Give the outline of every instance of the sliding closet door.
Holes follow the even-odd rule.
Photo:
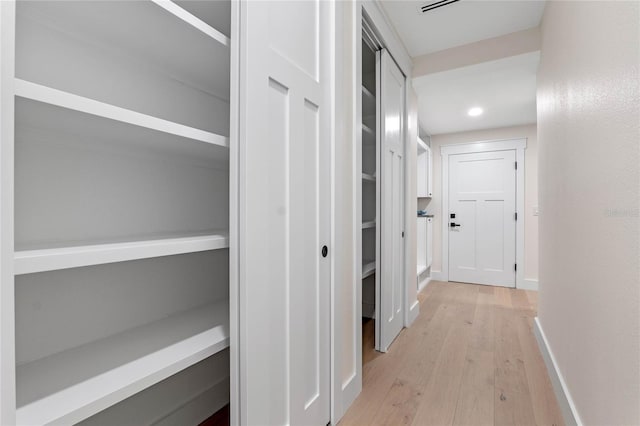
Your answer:
[[[240,239],[240,337],[239,358],[240,423],[251,425],[326,425],[330,419],[330,336],[329,332],[331,248],[330,244],[331,132],[331,43],[333,33],[332,2],[321,0],[303,1],[242,2],[241,25],[247,35],[242,44],[241,104]]]
[[[380,297],[378,321],[380,337],[378,341],[380,351],[386,351],[403,327],[404,309],[403,297],[404,293],[404,197],[404,144],[403,129],[405,82],[404,76],[385,48],[379,52],[380,103],[381,125],[382,131],[380,163],[381,167],[381,226]]]

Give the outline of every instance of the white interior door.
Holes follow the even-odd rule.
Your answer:
[[[515,287],[516,239],[516,150],[449,155],[449,215],[446,219],[449,224],[449,280],[453,281],[511,287]]]
[[[379,291],[379,311],[376,319],[379,332],[378,350],[386,351],[403,327],[404,320],[404,246],[403,242],[404,226],[404,141],[403,134],[405,95],[405,77],[386,50],[382,49],[379,53],[380,101],[381,143],[380,167],[381,185],[381,249]]]
[[[240,423],[247,425],[326,425],[330,420],[330,256],[323,248],[330,250],[331,184],[331,80],[332,58],[330,42],[333,30],[332,3],[324,0],[302,1],[250,1],[241,3],[242,44],[240,150],[240,265],[239,359]]]

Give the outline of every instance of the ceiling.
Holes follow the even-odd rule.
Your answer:
[[[435,9],[423,14],[417,10],[420,5],[433,3],[437,0],[416,1],[412,0],[381,0],[383,7],[406,47],[409,53],[413,57],[475,42],[539,26],[545,3],[544,1],[529,1],[525,0],[507,1],[463,0]]]
[[[419,120],[423,128],[431,135],[536,123],[536,75],[539,62],[539,51],[427,75],[413,79],[413,85],[418,95],[419,109]],[[477,117],[470,117],[467,113],[471,107],[482,107],[485,113]]]

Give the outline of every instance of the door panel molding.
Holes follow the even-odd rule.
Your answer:
[[[525,230],[524,226],[525,194],[525,152],[527,145],[527,137],[519,138],[483,141],[461,144],[445,145],[441,146],[442,200],[442,216],[441,220],[442,238],[442,265],[441,278],[444,282],[449,280],[449,248],[448,215],[450,210],[449,203],[449,155],[515,150],[518,167],[516,171],[516,209],[521,219],[516,222],[516,262],[518,266],[516,273],[516,288],[521,288],[525,285],[524,274],[524,238]]]

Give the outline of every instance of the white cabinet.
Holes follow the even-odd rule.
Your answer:
[[[428,230],[426,217],[418,217],[417,220],[417,275],[419,276],[427,270],[427,234]]]
[[[431,269],[433,254],[433,217],[418,216],[417,221],[417,286],[419,292],[431,281]]]
[[[431,148],[418,137],[417,152],[417,198],[431,198],[433,190],[432,189],[433,182],[432,175],[432,155]]]
[[[432,246],[433,236],[433,217],[423,217],[421,216],[417,218],[417,275],[419,276],[425,272],[431,267],[433,252]]]
[[[230,254],[235,238],[230,229],[231,176],[238,172],[230,157],[237,147],[229,129],[235,100],[231,86],[232,48],[232,1],[129,1],[123,2],[3,1],[0,5],[1,120],[2,196],[2,268],[1,388],[0,424],[197,424],[229,402],[230,303],[229,298]]]
[[[433,218],[431,217],[426,218],[427,222],[426,227],[427,227],[426,232],[426,268],[430,268],[432,264],[433,256]]]

